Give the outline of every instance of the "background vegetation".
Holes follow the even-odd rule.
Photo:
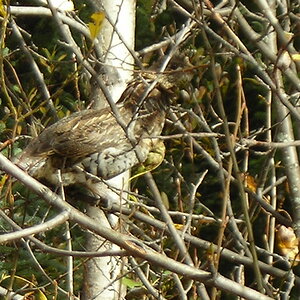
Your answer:
[[[125,209],[112,207],[110,212],[120,216],[122,222],[127,224],[126,235],[132,235],[154,251],[146,257],[143,248],[121,254],[128,256],[127,267],[122,276],[122,281],[127,288],[127,299],[226,299],[239,296],[248,299],[282,299],[297,299],[299,292],[299,251],[298,244],[300,233],[300,174],[298,156],[300,81],[298,77],[299,67],[299,44],[300,4],[295,1],[215,1],[164,1],[138,0],[136,15],[136,54],[144,66],[149,66],[162,54],[174,49],[186,55],[196,72],[192,81],[179,84],[162,136],[166,147],[165,160],[151,172],[170,220],[162,211],[148,179],[141,175],[131,180],[132,194]],[[0,1],[1,29],[0,80],[0,133],[2,154],[10,159],[17,156],[33,136],[60,118],[91,106],[91,85],[85,67],[63,40],[55,19],[51,16],[16,12],[20,2],[13,1],[9,3]],[[82,276],[86,260],[84,238],[87,228],[72,218],[66,223],[55,224],[50,230],[41,229],[31,240],[31,235],[6,241],[4,233],[36,226],[54,218],[61,212],[56,205],[51,205],[41,196],[3,172],[1,178],[1,200],[0,223],[3,236],[0,248],[0,286],[30,299],[64,299],[78,297],[82,288]],[[67,13],[68,18],[84,26],[89,23],[94,9],[89,2],[76,0],[74,12]],[[96,57],[94,45],[85,32],[70,26],[72,34],[84,57]],[[73,257],[73,295],[68,294],[70,283],[70,270],[66,268],[66,260]],[[154,257],[158,253],[175,261],[167,267]],[[77,198],[71,200],[71,205],[84,213],[85,204]],[[31,7],[34,13],[37,2],[28,0],[21,3],[22,7]],[[71,237],[73,256],[67,250],[69,241],[68,231]],[[4,4],[10,4],[9,14],[5,12]],[[187,275],[179,267],[186,264]],[[185,29],[188,34],[183,38],[179,36]],[[134,169],[132,175],[137,174],[141,169]],[[239,286],[249,287],[241,292]],[[173,45],[178,38],[180,45]]]

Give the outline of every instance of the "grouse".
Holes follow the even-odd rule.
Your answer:
[[[28,172],[32,176],[38,179],[43,179],[52,184],[57,185],[59,181],[58,176],[58,170],[60,170],[61,181],[65,186],[77,183],[85,183],[87,179],[87,174],[104,179],[109,179],[118,175],[138,164],[145,161],[150,151],[159,143],[161,148],[161,141],[157,138],[161,133],[164,126],[168,103],[178,82],[178,76],[190,80],[190,76],[183,72],[172,75],[165,75],[159,80],[157,85],[142,99],[149,84],[145,79],[135,79],[128,86],[117,103],[116,107],[122,120],[118,119],[109,107],[97,110],[91,109],[80,111],[62,119],[45,129],[40,135],[33,139],[25,149],[18,160],[17,165]]]

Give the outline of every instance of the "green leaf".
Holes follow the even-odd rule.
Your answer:
[[[123,284],[129,288],[140,287],[142,286],[142,283],[125,277],[125,278],[122,279],[122,284]]]

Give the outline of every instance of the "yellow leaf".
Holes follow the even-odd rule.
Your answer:
[[[39,109],[41,113],[46,114],[47,110],[44,106],[40,107]]]
[[[21,125],[17,125],[16,131],[17,135],[20,135],[22,131],[22,126]]]
[[[47,300],[47,298],[43,292],[39,289],[38,290],[36,294],[37,298],[37,300]]]
[[[280,225],[277,229],[276,233],[277,241],[277,245],[283,255],[289,259],[295,265],[299,264],[300,259],[299,254],[299,250],[298,246],[299,242],[298,239],[295,234],[293,229],[290,227],[285,227],[284,225]]]
[[[245,175],[245,179],[246,187],[248,188],[253,192],[255,192],[257,187],[257,185],[255,181],[254,177],[251,176],[247,174]]]
[[[5,174],[5,176],[4,174],[0,180],[0,190],[1,190],[8,178],[8,175]]]
[[[29,287],[33,287],[36,289],[33,291],[31,291],[25,294],[24,299],[32,299],[43,300],[47,300],[47,298],[43,292],[35,285],[35,283],[23,277],[17,276],[15,274],[14,278],[14,282],[15,288],[19,288],[19,289],[25,285],[29,285]],[[12,279],[10,275],[5,275],[1,277],[0,280],[1,283]]]
[[[90,32],[91,38],[94,40],[98,35],[102,27],[103,22],[105,18],[105,16],[104,12],[100,11],[99,12],[93,13],[91,16],[91,23],[90,21],[88,25]]]
[[[293,54],[291,55],[293,60],[296,61],[300,61],[300,54]]]
[[[130,178],[130,180],[132,180],[142,175],[155,169],[163,162],[165,154],[165,146],[163,142],[164,141],[158,140],[151,150],[150,151],[147,158],[145,162],[137,167],[135,171],[135,175]]]
[[[174,227],[178,230],[183,230],[184,229],[184,225],[182,224],[174,224]]]
[[[284,31],[284,34],[286,38],[287,38],[289,42],[294,38],[294,33],[290,32]]]
[[[4,17],[6,16],[7,12],[5,8],[4,7],[3,0],[0,0],[0,15]]]

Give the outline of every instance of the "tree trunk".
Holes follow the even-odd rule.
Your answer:
[[[93,4],[99,8],[103,5],[107,18],[100,34],[99,39],[101,43],[106,65],[111,67],[108,68],[109,72],[105,75],[106,83],[114,100],[117,101],[122,93],[131,77],[131,72],[129,71],[133,65],[133,59],[128,50],[116,32],[118,31],[125,40],[126,44],[132,49],[134,48],[135,16],[135,1],[117,1],[103,0],[101,4],[94,0]],[[122,272],[124,261],[118,257],[102,257],[90,259],[85,265],[84,283],[83,290],[84,295],[83,299],[122,299],[127,288],[121,286],[121,280],[118,279]],[[107,215],[98,207],[87,204],[87,214],[98,222],[100,226],[109,227],[117,230],[121,230],[118,218],[111,215]],[[87,251],[101,251],[109,249],[118,249],[116,246],[91,233],[87,233],[86,246]],[[124,173],[108,181],[106,183],[122,190],[127,190],[128,186],[129,171]],[[106,184],[100,183],[94,188],[99,190],[99,194],[103,195],[103,189],[107,195],[103,196],[110,201],[122,204],[120,196],[106,188]],[[99,108],[105,106],[101,91],[97,88],[92,91],[93,94],[94,106]],[[116,31],[107,20],[114,24]]]

